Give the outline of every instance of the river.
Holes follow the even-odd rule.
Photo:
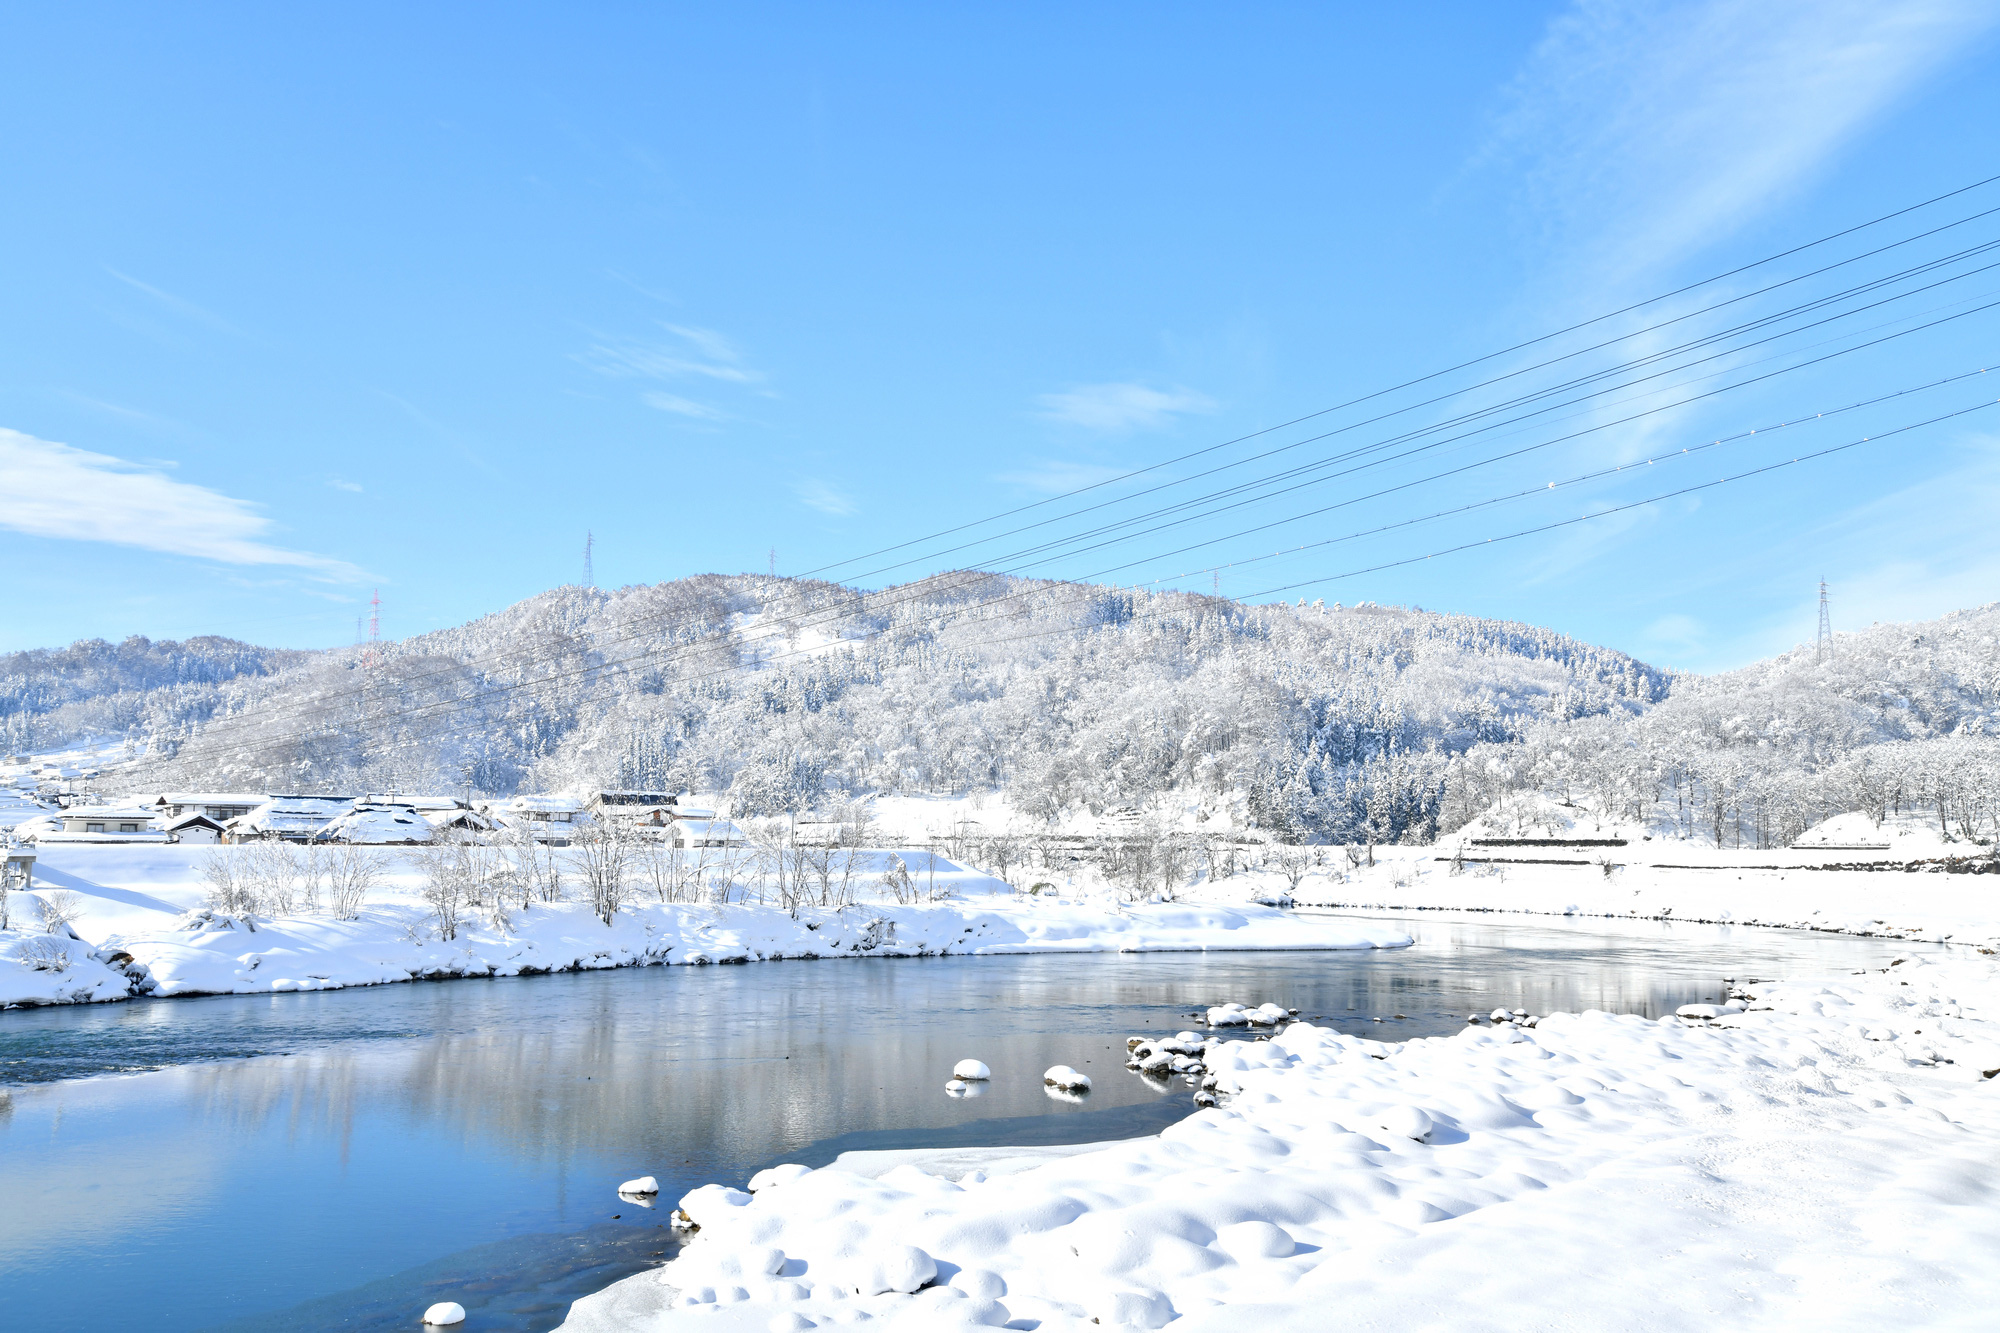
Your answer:
[[[1391,1041],[1458,1031],[1468,1014],[1498,1007],[1661,1014],[1684,1002],[1719,999],[1724,980],[1849,971],[1925,947],[1854,937],[1684,924],[1353,912],[1406,924],[1418,938],[1410,950],[862,960],[639,969],[0,1013],[0,1275],[10,1326],[59,1333],[138,1321],[157,1333],[405,1329],[431,1300],[456,1299],[472,1312],[468,1330],[535,1333],[559,1322],[570,1300],[673,1252],[663,1213],[684,1190],[790,1160],[818,1166],[848,1148],[1085,1142],[1154,1132],[1193,1110],[1185,1084],[1156,1085],[1122,1068],[1126,1035],[1196,1027],[1191,1012],[1213,1003],[1277,1001],[1348,1032]],[[1096,1088],[1078,1105],[1045,1096],[1039,1073],[1059,1062],[1092,1074]],[[954,1100],[942,1090],[954,1062],[969,1055],[994,1069],[984,1095]],[[661,1181],[660,1208],[638,1207],[614,1193],[619,1181],[649,1173]]]

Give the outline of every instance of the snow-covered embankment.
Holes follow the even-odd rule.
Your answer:
[[[2000,1196],[1988,1182],[2000,1132],[2000,966],[1973,954],[1821,983],[1752,986],[1747,1011],[1710,1022],[1588,1013],[1550,1016],[1535,1029],[1475,1026],[1454,1037],[1383,1044],[1300,1024],[1268,1042],[1228,1042],[1212,1059],[1226,1100],[1155,1136],[1000,1174],[901,1166],[870,1178],[839,1167],[766,1172],[755,1195],[707,1185],[681,1202],[700,1230],[676,1260],[576,1303],[566,1333],[793,1328],[887,1318],[884,1327],[932,1330],[1028,1319],[1046,1333],[1114,1326],[1290,1330],[1348,1327],[1712,1329],[1718,1320],[1821,1329],[1983,1326],[2000,1295]]]

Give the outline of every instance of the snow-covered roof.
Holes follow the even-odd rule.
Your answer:
[[[441,809],[419,808],[419,812],[434,828],[455,827],[488,830],[496,827],[494,821],[487,816],[468,808],[455,806],[450,808]]]
[[[392,792],[385,794],[369,794],[357,804],[370,805],[398,805],[426,811],[465,808],[464,803],[454,797],[414,795],[398,792]]]
[[[224,824],[200,812],[190,812],[172,819],[164,825],[167,832],[177,832],[193,826],[206,826],[219,832],[224,831]]]
[[[147,803],[155,805],[259,805],[269,798],[263,793],[201,793],[171,792],[155,796]]]
[[[747,835],[731,821],[719,820],[677,820],[675,826],[690,842],[726,843],[739,843],[747,841]]]
[[[569,794],[547,795],[524,795],[513,796],[503,808],[520,812],[580,812],[584,804],[578,797]]]
[[[359,808],[330,822],[315,835],[315,840],[367,844],[396,844],[427,843],[433,840],[433,827],[423,815],[407,807],[376,806]]]

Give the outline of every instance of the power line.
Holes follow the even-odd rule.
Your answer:
[[[1723,272],[1621,308],[1403,382],[1284,422],[1024,505],[805,572],[800,577],[810,577],[845,564],[868,559],[1071,498],[1355,406],[1536,346],[1815,248],[2000,181],[2000,173]]]
[[[1974,309],[1960,312],[1956,315],[1951,316],[1909,329],[1902,330],[1896,333],[1845,349],[1789,367],[1731,385],[1724,388],[1688,398],[1676,403],[1664,404],[1648,410],[1632,414],[1626,417],[1585,431],[1575,432],[1569,435],[1560,437],[1552,441],[1545,441],[1544,445],[1563,442],[1595,431],[1629,423],[1658,412],[1672,409],[1706,397],[1713,397],[1720,393],[1772,378],[1779,374],[1785,373],[1827,360],[1834,356],[1843,355],[1888,341],[1896,337],[1905,336],[1910,333],[1922,331],[1926,328],[1971,314],[1978,313],[1989,306],[1982,306]],[[1761,320],[1739,327],[1738,331],[1744,328],[1751,328],[1761,324],[1768,324],[1771,320],[1780,318],[1819,306],[1823,306],[1827,301],[1864,291],[1873,287],[1879,287],[1883,282],[1932,268],[1938,263],[1962,257],[1983,250],[1991,248],[1994,243],[1986,243],[1976,246],[1952,256],[1947,256],[1945,261],[1933,261],[1908,269],[1897,275],[1892,275],[1887,279],[1878,279],[1851,289],[1846,292],[1836,294],[1832,297],[1817,298],[1815,301],[1806,303],[1789,311],[1781,312],[1774,316],[1768,316]],[[1275,478],[1266,478],[1258,482],[1248,483],[1244,485],[1268,485],[1272,480],[1290,477],[1295,477],[1314,468],[1323,467],[1341,461],[1345,461],[1377,451],[1387,445],[1392,445],[1397,442],[1420,437],[1425,433],[1441,427],[1433,426],[1422,430],[1395,437],[1366,446],[1351,450],[1295,468],[1279,474],[1275,474]],[[1384,460],[1380,460],[1375,464],[1367,464],[1363,466],[1379,466],[1379,462],[1394,461],[1449,444],[1456,443],[1488,432],[1499,427],[1517,424],[1536,416],[1545,415],[1547,411],[1556,410],[1549,408],[1545,408],[1508,421],[1490,424],[1457,436],[1453,436],[1438,440]],[[1240,493],[1246,486],[1237,486],[1208,494],[1204,496],[1193,497],[1186,501],[1179,502],[1175,505],[1165,507],[1154,512],[1161,514],[1171,513],[1177,510],[1204,503],[1218,498]],[[1644,381],[1631,381],[1626,384],[1583,396],[1568,403],[1558,405],[1558,407],[1575,405],[1601,395],[1605,392],[1613,392],[1623,388],[1629,388],[1634,383],[1639,383]],[[1033,547],[1012,553],[1001,559],[1012,559],[1030,555],[1040,554],[1049,548],[1045,547]],[[1300,485],[1317,484],[1317,481],[1286,487],[1280,490],[1269,492],[1265,495],[1257,498],[1262,499],[1272,498],[1292,490],[1300,489]],[[1075,534],[1053,545],[1072,545],[1095,533]],[[1241,502],[1211,510],[1207,513],[1195,517],[1212,517],[1229,509],[1241,507]],[[1087,550],[1096,549],[1111,543],[1105,542],[1099,542],[1094,545],[1068,551],[1064,554],[1073,556]],[[1149,515],[1138,515],[1129,517],[1113,527],[1120,526],[1128,526],[1132,523],[1143,521]],[[631,641],[642,636],[635,632],[612,640],[612,644]],[[1489,412],[1495,409],[1490,407],[1479,412],[1467,414],[1455,419],[1459,421],[1473,419],[1485,412]],[[1024,569],[1031,568],[1036,561],[1031,562],[1009,569],[999,571],[1006,573],[1017,573]],[[472,664],[470,663],[456,663],[450,668],[435,674],[440,676]],[[313,706],[315,701],[308,700],[290,707],[295,710]],[[1603,371],[1597,372],[1597,376],[1617,373],[1618,367],[1613,367]],[[1174,524],[1162,524],[1144,531],[1157,531],[1169,526],[1178,526]],[[1859,312],[1858,310],[1851,310],[1833,318],[1843,318]],[[1520,402],[1530,401],[1535,395],[1531,395],[1513,401]],[[1133,533],[1117,540],[1124,540],[1140,535],[1145,533]],[[1631,365],[1642,364],[1647,360],[1653,358],[1641,358],[1639,362],[1625,364]],[[1687,344],[1688,347],[1698,346],[1701,342],[1709,340],[1698,340],[1694,343]],[[1271,525],[1258,525],[1258,527],[1245,531],[1252,532]],[[1893,300],[1915,293],[1902,293],[1898,297],[1886,298]],[[1362,469],[1349,469],[1348,472],[1334,475],[1349,475],[1353,472]],[[1795,329],[1784,335],[1773,336],[1788,336],[1803,330]],[[1773,340],[1768,338],[1748,346],[1753,346]],[[1226,540],[1229,538],[1220,538],[1204,544],[1214,544],[1214,541]],[[1309,514],[1295,517],[1290,521],[1296,521],[1300,517],[1311,516]],[[1739,353],[1746,348],[1740,347],[1732,350]],[[1180,522],[1195,521],[1191,518],[1178,521]],[[1703,358],[1703,361],[1717,359],[1713,357]],[[1828,320],[1816,321],[1816,324],[1829,322]],[[773,567],[775,562],[775,554],[773,550]],[[1098,529],[1099,533],[1110,529]],[[1118,568],[1130,568],[1129,564]],[[1962,274],[1958,277],[1971,276],[1968,274]],[[1537,393],[1546,393],[1550,390],[1544,390]],[[1320,478],[1319,480],[1326,480],[1332,478]],[[1877,302],[1873,305],[1881,304],[1884,302]],[[1448,422],[1439,426],[1452,424]],[[1869,306],[1860,309],[1873,308]],[[1299,443],[1312,442],[1308,440]],[[1284,448],[1297,447],[1293,445]],[[648,623],[643,620],[638,623]],[[1687,365],[1679,368],[1686,369]],[[1145,563],[1141,561],[1131,563]],[[1518,453],[1527,451],[1514,451]],[[1245,535],[1241,533],[1233,535]],[[1701,364],[1697,362],[1691,364]],[[1934,286],[1939,284],[1930,284]],[[1814,327],[1809,325],[1805,327]]]
[[[1496,537],[1450,547],[1422,555],[1263,590],[1248,596],[1260,597],[1308,586],[1415,563],[1459,552],[1557,529],[1683,495],[1746,479],[1785,467],[1835,454],[1868,442],[1889,438],[1986,408],[1995,404],[1990,400],[1975,405],[1826,449],[1799,455],[1788,461],[1754,469],[1712,482],[1704,483],[1585,515],[1580,518],[1564,520]],[[576,669],[532,680],[491,687],[467,699],[444,700],[412,708],[400,709],[368,718],[350,720],[343,725],[350,728],[412,718],[442,709],[455,709],[505,696],[531,685],[549,685],[592,675],[599,676],[595,689],[601,691],[611,678],[622,678],[647,667],[648,663],[643,658],[634,662]],[[249,742],[260,747],[279,745],[286,742],[310,739],[324,733],[316,731],[271,737],[254,738]],[[958,609],[960,613],[987,608],[1040,589],[1018,589],[1001,596]],[[682,682],[704,679],[733,672],[738,667],[732,666],[679,677]],[[796,656],[815,650],[801,648],[775,654],[765,659],[764,663]],[[1926,386],[1920,386],[1902,392],[1912,392],[1986,372],[1974,371]],[[569,701],[576,704],[602,701],[600,693]],[[1807,421],[1815,421],[1833,413],[1820,413],[1811,418],[1801,418],[1787,424],[1801,424]],[[1832,409],[1835,413],[1885,400],[1880,399],[1842,409]],[[1075,632],[1076,626],[1066,626],[1048,633]],[[184,747],[173,758],[186,758],[189,749]],[[1758,432],[1752,431],[1735,438],[1746,438]],[[1520,496],[1502,496],[1493,501],[1515,498]],[[1684,451],[1691,454],[1696,448]]]
[[[1267,428],[1239,438],[1233,441],[1228,441],[1170,459],[1124,474],[1120,477],[1107,479],[1102,482],[1079,488],[1063,495],[1053,496],[1026,506],[1021,507],[949,529],[926,537],[918,538],[857,557],[843,563],[851,563],[893,550],[903,549],[908,546],[935,539],[936,537],[997,521],[1013,514],[1036,508],[1091,491],[1127,478],[1142,475],[1190,458],[1201,456],[1243,441],[1284,429],[1302,422],[1314,419],[1345,408],[1376,399],[1409,387],[1435,380],[1441,377],[1469,367],[1487,362],[1523,349],[1545,343],[1575,331],[1602,323],[1619,316],[1674,297],[1699,288],[1737,275],[1834,241],[1848,235],[1854,234],[1897,218],[1994,183],[2000,180],[2000,175],[1995,175],[1935,196],[1855,225],[1788,249],[1699,281],[1602,315],[1569,326],[1485,355],[1466,362],[1407,381],[1400,385],[1377,391],[1346,403],[1305,415],[1290,422]],[[1796,277],[1772,284],[1755,292],[1712,304],[1704,309],[1661,322],[1653,327],[1657,328],[1673,324],[1707,311],[1721,308],[1749,298],[1805,279],[1857,261],[1942,232],[1978,219],[1999,210],[1988,209],[1905,238],[1835,263]],[[1896,280],[1926,267],[1932,267],[1964,256],[1967,252],[1962,251],[1959,255],[1946,257],[1942,260],[1930,261],[1929,265],[1907,270],[1898,275],[1892,275],[1888,278],[1875,280],[1874,285]],[[346,698],[343,694],[335,696],[321,696],[315,700],[307,700],[284,711],[292,711],[323,704],[331,699]],[[1516,371],[1486,382],[1489,384],[1520,375],[1541,367],[1530,367],[1520,371]],[[1807,305],[1822,304],[1828,301],[1840,299],[1844,295],[1850,295],[1863,288],[1853,288],[1848,293],[1836,294],[1831,297],[1819,298],[1818,303],[1807,303]],[[475,665],[478,658],[453,664],[452,671],[469,669]],[[1598,349],[1639,335],[1635,334],[1627,334],[1596,345]],[[635,632],[613,640],[612,644],[630,642],[639,637]],[[1568,359],[1581,353],[1570,353],[1543,363],[1542,366],[1553,364]],[[1777,315],[1766,317],[1763,322],[1783,318],[1789,313],[1794,313],[1807,307],[1796,307],[1793,312],[1781,312]],[[1216,494],[1208,497],[1197,497],[1182,504],[1197,504],[1217,498]],[[1254,485],[1269,485],[1273,479],[1267,478],[1260,482],[1248,483]],[[445,671],[431,673],[431,678],[437,678],[450,673]],[[808,571],[808,574],[818,573],[835,566],[823,566],[820,570]],[[1610,373],[1616,373],[1616,367],[1611,370],[1597,372],[1599,376]],[[1538,393],[1545,395],[1559,390],[1544,389]],[[1082,538],[1072,537],[1066,540],[1069,545]],[[637,623],[645,623],[649,620],[656,620],[660,617],[650,617]],[[897,604],[897,599],[891,599],[890,603],[892,607]],[[690,651],[701,645],[690,645]],[[1468,389],[1457,391],[1461,393],[1473,391]],[[1321,460],[1320,465],[1324,465],[1329,460]],[[1440,427],[1432,426],[1429,430],[1435,430]],[[1143,521],[1143,516],[1138,516],[1138,521]],[[1850,310],[1847,314],[1857,313]],[[1475,389],[1483,386],[1471,386]],[[1535,395],[1529,395],[1530,400]],[[521,682],[525,685],[530,682]],[[1744,349],[1734,349],[1740,351]]]

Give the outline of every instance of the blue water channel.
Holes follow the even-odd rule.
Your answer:
[[[1418,936],[1400,951],[1053,956],[804,962],[643,969],[402,985],[313,994],[158,1001],[0,1013],[0,1282],[8,1327],[55,1333],[139,1324],[153,1333],[407,1329],[432,1300],[456,1299],[470,1310],[468,1333],[538,1333],[559,1324],[571,1299],[669,1257],[675,1245],[662,1214],[684,1190],[708,1181],[735,1183],[780,1160],[820,1165],[847,1148],[1084,1142],[1151,1133],[1192,1111],[1188,1086],[1146,1080],[1123,1069],[1126,1035],[1183,1029],[1209,1003],[1277,1001],[1348,1032],[1389,1040],[1456,1032],[1472,1011],[1603,1009],[1657,1016],[1684,1002],[1719,999],[1725,979],[1854,971],[1915,948],[1894,942],[1747,928],[1388,913]],[[1039,1074],[1058,1062],[1092,1073],[1096,1088],[1077,1106],[1045,1096]],[[955,1101],[942,1091],[954,1061],[982,1058],[995,1074],[983,1096]],[[614,1193],[622,1179],[658,1176],[662,1208],[640,1208]]]

